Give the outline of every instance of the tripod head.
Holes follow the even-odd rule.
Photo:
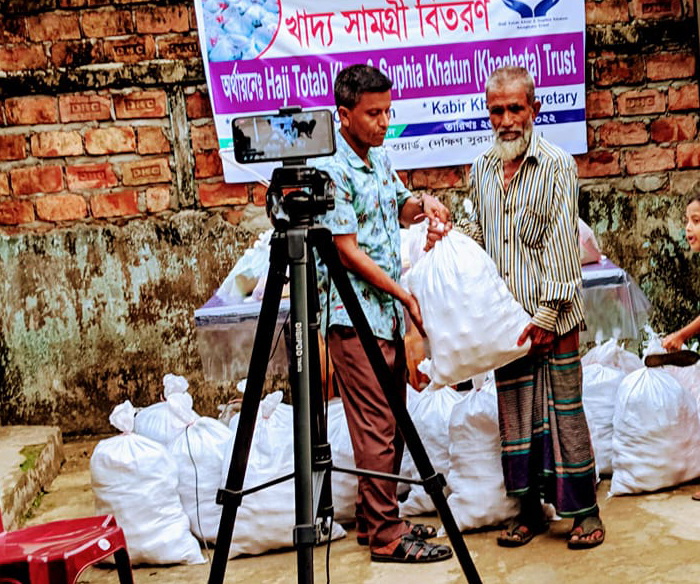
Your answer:
[[[273,171],[270,185],[266,194],[266,205],[267,213],[275,228],[295,227],[302,225],[313,225],[315,215],[321,215],[334,208],[335,187],[327,172],[312,167],[295,165],[278,168]]]
[[[313,224],[315,215],[323,214],[334,208],[335,187],[328,173],[306,165],[306,158],[331,155],[336,151],[332,117],[330,110],[314,110],[304,111],[297,106],[280,109],[277,114],[244,117],[233,119],[234,154],[237,161],[243,163],[282,161],[284,166],[274,169],[266,196],[266,209],[274,227],[283,229],[290,227]]]

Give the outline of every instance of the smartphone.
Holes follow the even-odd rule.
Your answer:
[[[235,118],[232,123],[234,155],[237,162],[242,163],[277,161],[291,159],[304,159],[332,155],[335,151],[335,134],[331,110],[319,109],[250,116]]]

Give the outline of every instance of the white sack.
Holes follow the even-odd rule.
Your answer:
[[[407,269],[415,265],[421,257],[427,253],[424,249],[427,241],[428,221],[427,219],[419,223],[413,224],[406,229],[401,229],[401,248],[402,268]]]
[[[148,438],[132,433],[134,420],[134,408],[128,400],[115,408],[110,416],[110,422],[124,433],[98,442],[90,460],[91,480],[97,514],[110,514],[114,516],[125,534],[132,563],[168,564],[177,563],[196,564],[204,562],[198,542],[190,532],[188,519],[184,511],[177,492],[178,476],[176,463],[164,446]]]
[[[518,499],[506,496],[501,459],[501,449],[495,381],[491,380],[479,390],[469,390],[463,399],[453,407],[449,422],[449,450],[450,468],[447,480],[451,493],[448,498],[448,502],[460,530],[474,529],[482,527],[499,525],[519,512]]]
[[[165,400],[142,409],[137,413],[134,423],[134,431],[140,435],[145,436],[165,445],[172,441],[178,434],[184,430],[186,423],[175,411],[178,409],[192,410],[193,402],[191,395],[187,393],[188,383],[184,377],[175,375],[169,373],[164,376],[163,380]],[[173,406],[176,401],[179,405]]]
[[[613,421],[613,473],[610,490],[611,495],[653,491],[673,486],[700,476],[700,422],[698,418],[696,401],[689,391],[683,389],[673,377],[658,368],[644,368],[627,375],[620,385]]]
[[[415,465],[407,447],[404,445],[399,475],[406,477],[411,477],[418,474]],[[406,405],[407,411],[412,418],[413,412],[420,396],[420,392],[415,389],[409,384],[406,385]],[[400,482],[397,485],[397,495],[401,496],[411,490],[412,484]],[[423,363],[417,365],[420,372]],[[424,359],[424,362],[429,362],[429,360]]]
[[[446,476],[449,470],[449,421],[453,406],[462,399],[462,395],[450,387],[437,388],[432,383],[420,393],[411,413],[411,417],[432,465],[436,471]],[[415,515],[435,511],[434,503],[422,486],[413,485],[406,501],[400,504],[400,514],[405,515]],[[411,478],[417,479],[421,478],[415,466],[411,471]]]
[[[270,244],[273,229],[269,229],[259,235],[252,248],[247,249],[228,274],[221,286],[220,290],[231,298],[244,297],[248,296],[252,293],[261,277],[266,276],[269,266]]]
[[[643,366],[642,360],[636,355],[620,346],[617,339],[612,338],[607,341],[598,345],[587,352],[581,359],[581,364],[584,366],[596,363],[622,371],[624,374],[628,374],[639,369]]]
[[[597,363],[583,366],[582,401],[591,436],[598,474],[612,474],[612,455],[613,419],[618,389],[625,375],[622,371]]]
[[[578,219],[579,233],[579,242],[580,260],[582,265],[598,262],[602,259],[602,256],[600,248],[593,231],[581,218]]]
[[[242,554],[260,554],[270,550],[293,546],[293,530],[295,523],[295,500],[294,479],[286,481],[243,497],[241,505],[238,509],[229,554],[229,559]],[[262,399],[256,421],[243,488],[247,489],[294,472],[293,412],[291,406],[281,403],[282,392],[275,392]],[[337,539],[346,535],[345,531],[338,523],[334,523],[331,538]],[[235,435],[240,417],[238,413],[231,421],[229,426]],[[225,486],[228,474],[228,462],[221,473],[221,487]],[[226,461],[230,461],[234,443],[233,437],[227,447]]]
[[[334,398],[328,403],[327,424],[327,434],[331,449],[333,465],[346,468],[355,468],[354,452],[350,436],[347,420],[341,398]],[[336,521],[340,523],[355,520],[355,505],[357,497],[358,479],[356,475],[333,471],[332,476],[332,497]]]
[[[187,427],[167,446],[177,464],[179,476],[178,492],[189,521],[191,530],[200,540],[214,542],[218,533],[222,507],[216,503],[216,497],[220,484],[220,480],[227,445],[233,434],[223,423],[209,417],[200,417],[191,410],[181,409],[178,415],[187,422]]]
[[[408,287],[418,300],[423,318],[423,324],[430,344],[431,366],[429,376],[434,383],[441,385],[452,385],[494,368],[500,367],[526,354],[529,348],[529,341],[518,348],[516,341],[530,321],[530,317],[512,295],[498,274],[495,264],[484,250],[470,238],[453,229],[433,247],[407,274]]]

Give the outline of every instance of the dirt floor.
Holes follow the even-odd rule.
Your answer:
[[[546,535],[539,536],[522,549],[503,549],[496,545],[494,531],[465,534],[465,540],[484,584],[608,584],[656,584],[660,583],[697,584],[700,579],[700,502],[691,500],[690,495],[699,488],[698,483],[655,494],[606,498],[610,481],[603,481],[599,488],[599,501],[607,530],[606,543],[592,550],[573,551],[566,549],[565,536],[571,521],[557,521]],[[352,530],[345,539],[333,543],[330,552],[330,582],[336,584],[378,583],[427,584],[467,582],[456,559],[422,566],[373,563],[369,561],[367,549],[357,546]],[[66,460],[61,473],[41,500],[27,524],[36,524],[58,519],[83,516],[95,512],[90,483],[89,460],[95,441],[84,440],[65,443]],[[297,582],[295,551],[290,550],[251,557],[234,559],[227,564],[225,583],[270,584]],[[209,565],[191,566],[147,566],[134,568],[135,584],[191,584],[208,582]],[[87,569],[78,580],[82,584],[113,584],[117,582],[116,572],[107,567]],[[315,582],[326,582],[326,547],[315,549]],[[423,517],[431,523],[439,524],[438,517]]]

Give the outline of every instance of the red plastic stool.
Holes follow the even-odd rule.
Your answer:
[[[0,584],[75,584],[80,573],[87,567],[103,560],[114,554],[120,584],[133,584],[133,580],[129,558],[123,532],[111,515],[57,521],[8,532],[4,531],[0,514]]]

